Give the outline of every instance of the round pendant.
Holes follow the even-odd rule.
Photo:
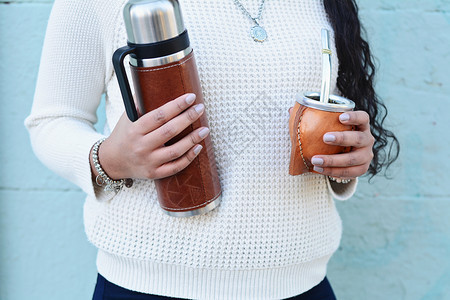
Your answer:
[[[262,42],[266,40],[267,38],[267,33],[265,30],[265,29],[258,25],[252,27],[250,33],[253,39],[258,42]]]

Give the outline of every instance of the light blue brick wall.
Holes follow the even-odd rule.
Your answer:
[[[344,230],[341,246],[329,265],[329,277],[339,299],[450,299],[450,182],[448,174],[450,167],[449,101],[450,87],[450,0],[425,1],[413,0],[360,0],[361,18],[367,29],[374,54],[380,62],[377,89],[391,111],[387,122],[397,134],[402,145],[402,154],[391,173],[395,180],[376,177],[370,185],[363,179],[355,197],[349,201],[337,204],[343,220]],[[23,122],[30,110],[46,23],[52,4],[51,0],[0,1],[0,94],[2,106],[0,110],[0,263],[0,300],[71,300],[90,299],[95,283],[95,249],[87,242],[82,226],[82,208],[84,195],[78,188],[56,176],[41,165],[32,152]]]

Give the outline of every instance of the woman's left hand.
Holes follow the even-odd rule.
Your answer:
[[[341,114],[339,118],[341,123],[347,125],[353,125],[356,127],[354,131],[330,132],[326,133],[323,137],[323,141],[327,144],[351,147],[351,152],[332,155],[317,155],[313,156],[312,161],[315,171],[320,173],[326,175],[343,179],[353,179],[366,173],[369,167],[373,157],[373,152],[372,150],[375,140],[370,130],[370,124],[369,115],[364,111],[353,111]]]

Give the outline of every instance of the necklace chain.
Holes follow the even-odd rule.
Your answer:
[[[267,33],[264,28],[259,25],[259,22],[261,18],[262,14],[264,8],[265,0],[262,0],[258,10],[258,14],[256,17],[252,17],[250,13],[245,8],[239,0],[234,0],[234,2],[245,15],[253,21],[256,25],[251,28],[250,33],[251,37],[257,42],[262,42],[266,40],[267,38]]]
[[[239,0],[234,0],[235,4],[240,8],[245,15],[255,22],[255,24],[259,25],[259,21],[261,17],[263,9],[264,9],[265,0],[262,0],[258,10],[258,14],[257,17],[252,17],[250,13],[245,8]]]

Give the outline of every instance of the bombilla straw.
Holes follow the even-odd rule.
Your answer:
[[[329,35],[327,29],[321,29],[322,49],[322,61],[323,65],[322,72],[322,80],[320,98],[320,102],[325,103],[329,102],[330,87],[331,77],[331,51],[329,47]]]

